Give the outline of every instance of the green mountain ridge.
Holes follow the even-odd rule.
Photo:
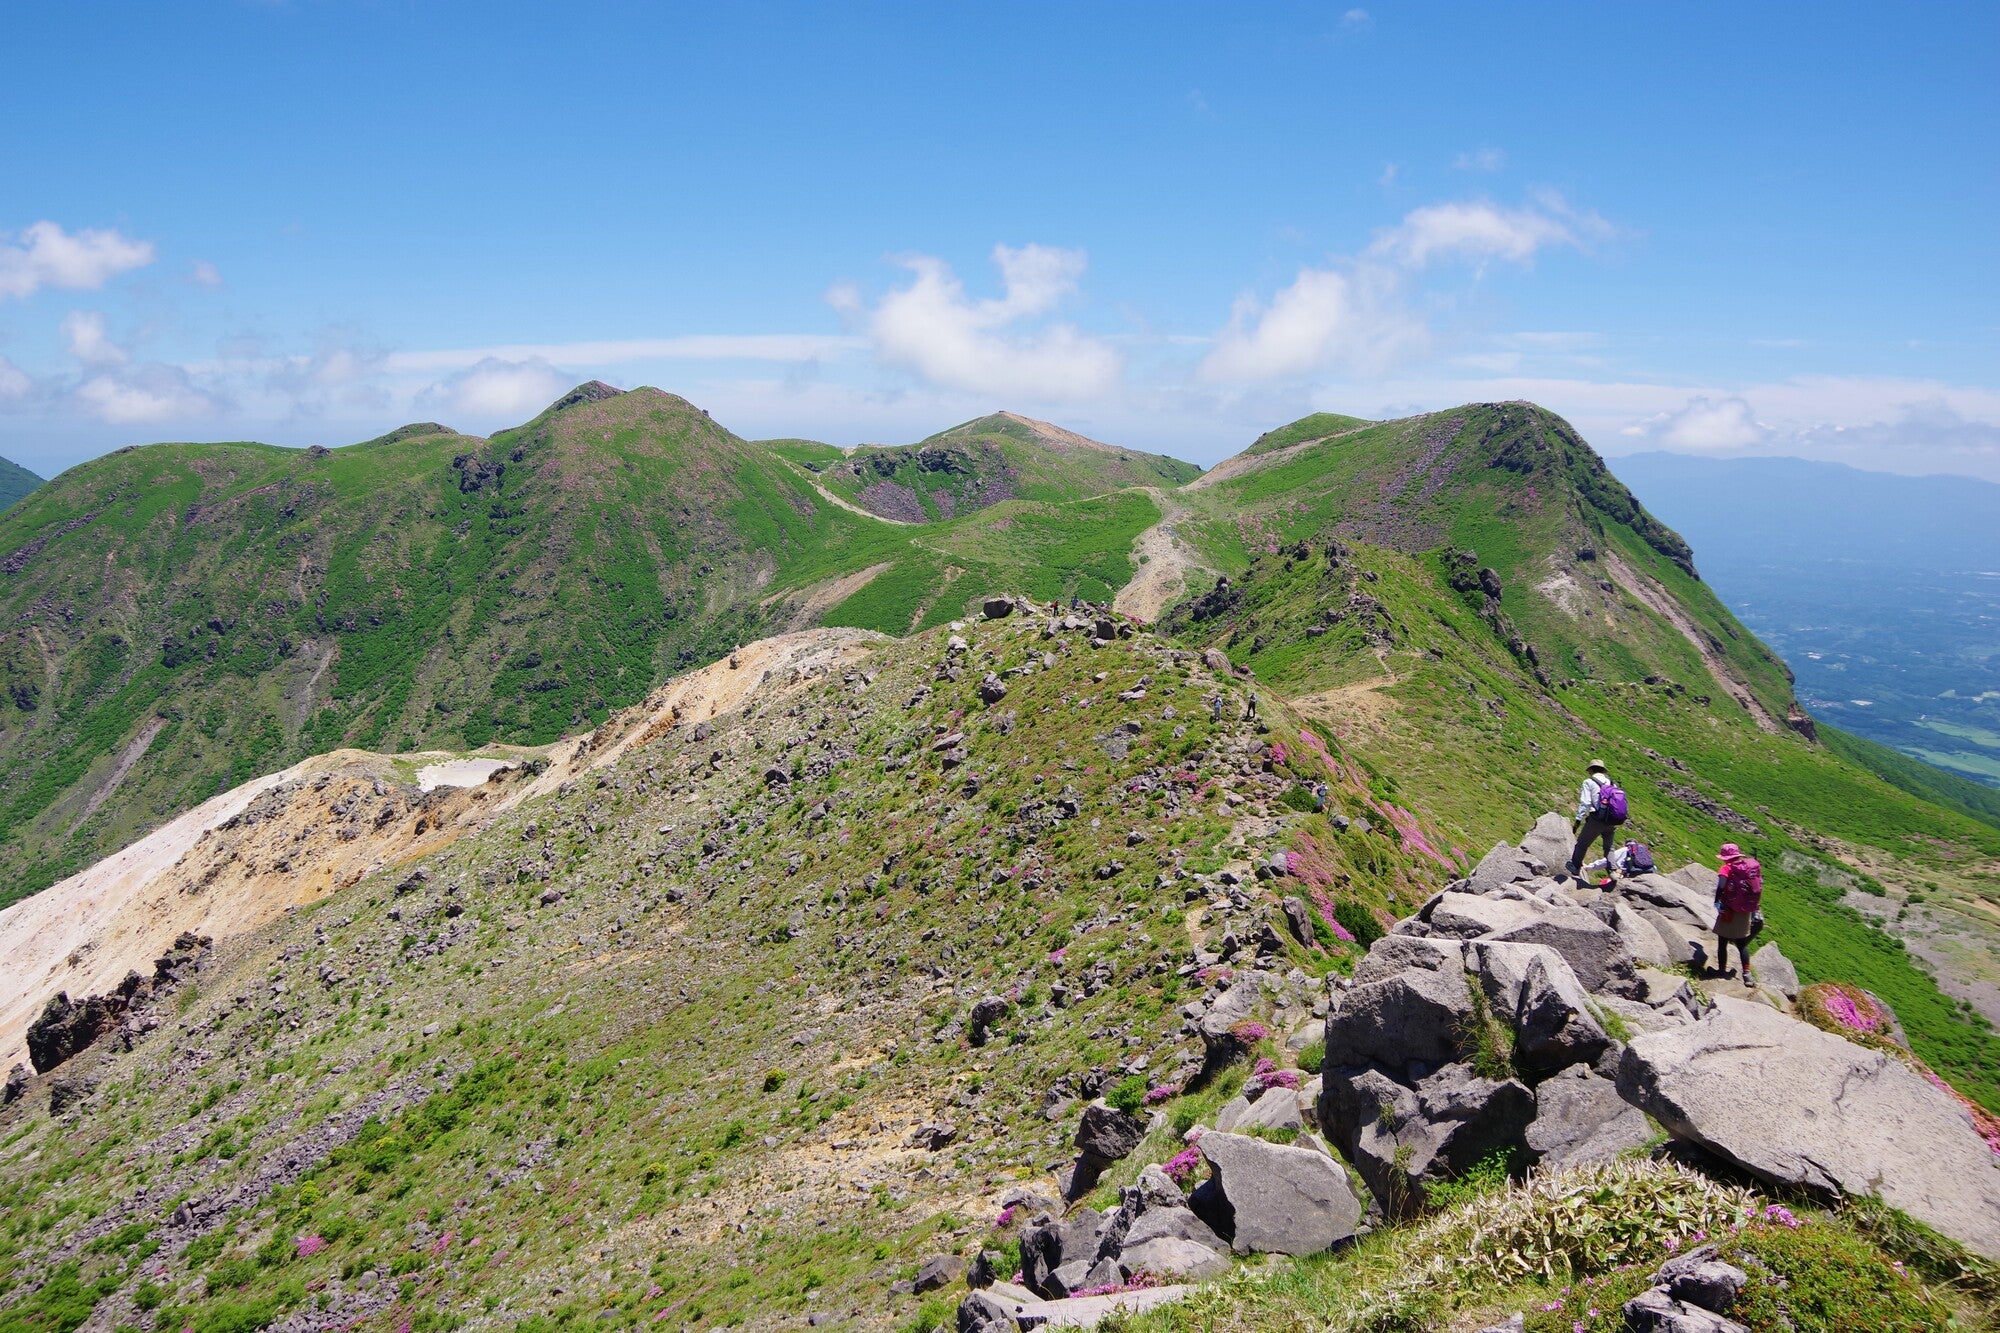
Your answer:
[[[13,506],[43,484],[43,479],[25,468],[5,458],[0,458],[0,512]]]
[[[48,884],[232,784],[346,743],[379,750],[544,741],[594,725],[665,677],[766,633],[817,622],[902,632],[956,616],[979,587],[1017,585],[1039,594],[1107,598],[1128,573],[1125,551],[1158,514],[1144,493],[1120,493],[1131,465],[1120,451],[1093,448],[1036,473],[1026,495],[915,533],[846,506],[786,449],[745,442],[675,395],[590,385],[567,395],[529,423],[483,440],[423,422],[345,449],[290,450],[255,444],[145,445],[74,467],[0,520],[0,602],[13,628],[0,641],[0,752],[10,760],[0,784],[0,903]]]
[[[1243,1065],[1217,1072],[1185,1015],[1254,961],[1276,979],[1242,1040],[1281,1065],[1302,1057],[1315,1006],[1376,936],[1546,810],[1568,810],[1585,760],[1609,761],[1663,865],[1708,861],[1721,840],[1748,842],[1765,863],[1769,930],[1808,981],[1860,986],[1892,1006],[1917,1056],[1972,1099],[2000,1109],[2000,1042],[1962,990],[1867,913],[1980,912],[1994,900],[2000,829],[1923,799],[1809,735],[1783,666],[1713,597],[1681,539],[1654,519],[1559,418],[1525,404],[1479,404],[1389,423],[1317,423],[1181,484],[1006,499],[937,523],[891,524],[828,499],[823,444],[741,441],[671,394],[588,394],[488,441],[432,431],[308,460],[255,446],[120,455],[119,485],[0,520],[22,570],[129,571],[41,606],[20,643],[88,642],[115,613],[142,625],[138,543],[158,544],[156,578],[218,595],[225,560],[243,594],[214,619],[171,621],[176,650],[63,700],[142,699],[160,749],[183,698],[219,708],[280,678],[233,668],[259,605],[258,633],[319,634],[381,672],[317,726],[400,743],[430,700],[490,709],[496,741],[603,723],[576,751],[613,756],[256,931],[225,941],[128,1051],[101,1041],[0,1114],[0,1300],[24,1331],[56,1320],[211,1333],[307,1318],[386,1329],[793,1325],[810,1315],[921,1331],[951,1320],[950,1304],[906,1288],[925,1255],[1019,1248],[1018,1222],[992,1221],[1008,1188],[1050,1189],[1081,1100],[1131,1082],[1168,1089],[1144,1160],[1164,1161],[1242,1085]],[[765,672],[713,713],[612,713],[615,682],[650,690],[687,650],[813,621],[891,632],[833,670]],[[267,865],[285,818],[380,830],[433,808],[387,777],[322,811],[308,783],[210,840],[209,861]],[[623,676],[581,669],[619,623],[612,548],[676,551],[621,579],[685,599]],[[1145,551],[1181,561],[1189,594],[1151,626],[1065,607],[1124,587]],[[356,521],[323,469],[391,467],[405,490]],[[1216,1327],[1253,1325],[1243,1287],[1219,1285]],[[288,536],[283,507],[297,496],[332,546]],[[384,540],[419,526],[439,584]],[[989,622],[965,611],[1009,591],[1043,604]],[[1284,896],[1308,900],[1308,938],[1285,924]],[[422,629],[421,657],[368,657]],[[578,676],[596,693],[538,716]],[[1134,545],[1172,512],[1172,542]]]

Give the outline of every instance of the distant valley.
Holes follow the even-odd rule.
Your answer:
[[[1614,469],[1699,550],[1701,572],[1732,608],[1795,670],[1800,701],[1818,718],[1964,777],[2000,788],[2000,524],[2000,486],[1961,477],[1901,477],[1791,458],[1711,459],[1656,453],[1617,459]]]

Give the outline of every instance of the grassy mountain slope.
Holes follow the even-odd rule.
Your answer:
[[[1197,475],[1200,469],[1175,459],[1109,446],[1042,421],[1003,411],[965,423],[909,446],[863,448],[839,457],[809,456],[828,489],[872,512],[904,522],[929,522],[968,514],[1010,498],[1049,502],[1073,501],[1132,486],[1175,486]],[[773,442],[804,462],[806,441]]]
[[[1471,859],[1546,808],[1569,809],[1585,761],[1602,756],[1634,797],[1635,829],[1670,860],[1709,859],[1721,840],[1750,841],[1773,870],[1769,916],[1803,973],[1867,984],[1913,1015],[1912,1038],[1990,1104],[2000,1097],[2000,1046],[1962,997],[1946,994],[1897,939],[1870,927],[1846,896],[1890,871],[1914,888],[1944,876],[1964,883],[1967,909],[2000,902],[1995,829],[1954,810],[1937,808],[1845,759],[1845,740],[1819,747],[1780,723],[1791,705],[1785,670],[1696,579],[1686,546],[1647,514],[1558,419],[1509,403],[1384,424],[1184,493],[1210,512],[1211,546],[1235,577],[1174,609],[1162,627],[1190,641],[1219,646],[1332,732]]]
[[[0,520],[0,605],[10,629],[0,641],[0,862],[3,902],[52,882],[171,815],[253,775],[344,744],[382,750],[547,742],[635,701],[674,669],[714,659],[734,643],[819,620],[901,633],[952,617],[979,588],[1010,585],[1104,597],[1130,574],[1123,552],[1156,515],[1143,493],[1072,501],[1014,499],[972,521],[905,529],[840,506],[785,452],[742,441],[683,400],[650,388],[622,393],[585,385],[524,426],[481,440],[426,423],[341,450],[178,444],[129,449],[71,470]]]
[[[43,484],[43,479],[10,460],[0,458],[0,511],[10,507]]]
[[[57,1072],[96,1082],[83,1114],[51,1121],[41,1089],[0,1114],[0,1304],[43,1310],[42,1275],[66,1272],[100,1324],[248,1329],[289,1311],[380,1327],[635,1326],[668,1312],[678,1325],[776,1326],[812,1309],[866,1308],[868,1324],[908,1319],[918,1302],[885,1293],[927,1251],[957,1245],[1005,1184],[1036,1179],[1071,1128],[1042,1110],[1139,1061],[1165,1080],[1201,1057],[1177,1009],[1218,982],[1182,963],[1228,934],[1251,940],[1271,907],[1212,878],[1296,838],[1313,838],[1326,884],[1375,925],[1420,900],[1437,875],[1389,834],[1344,833],[1281,802],[1296,778],[1331,778],[1343,802],[1368,799],[1307,750],[1272,765],[1235,683],[1209,676],[1195,656],[1145,635],[1098,649],[1019,617],[967,629],[962,650],[942,630],[891,644],[835,673],[765,679],[742,706],[634,746],[613,764],[512,808],[445,849],[365,878],[259,933],[232,941],[129,1056],[98,1047]],[[1308,1026],[1317,983],[1286,984],[1264,1016],[1281,1033]],[[1356,953],[1289,944],[1268,965],[1316,974],[1352,965]],[[974,1004],[1002,997],[983,1045],[967,1033]],[[990,706],[977,693],[984,672],[1004,673],[1008,695]],[[391,788],[361,805],[408,808],[410,794]],[[1297,733],[1288,713],[1266,709],[1275,736]],[[1219,690],[1231,703],[1218,719],[1202,701]]]

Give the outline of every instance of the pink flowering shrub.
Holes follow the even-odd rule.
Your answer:
[[[1244,1020],[1230,1027],[1230,1035],[1238,1044],[1246,1048],[1266,1039],[1270,1035],[1267,1026],[1253,1020]]]
[[[1201,1155],[1197,1146],[1191,1145],[1162,1165],[1162,1171],[1176,1184],[1185,1188],[1191,1181],[1201,1161]]]
[[[1143,1100],[1146,1105],[1156,1105],[1166,1101],[1180,1094],[1183,1090],[1182,1085],[1175,1083],[1170,1083],[1153,1086],[1147,1091]]]
[[[1260,1058],[1244,1088],[1246,1094],[1255,1097],[1273,1088],[1296,1090],[1300,1085],[1300,1076],[1296,1071],[1279,1068],[1270,1058]]]
[[[327,1248],[328,1242],[316,1233],[299,1237],[296,1244],[296,1258],[307,1258]]]
[[[1016,1216],[1017,1210],[1015,1206],[1011,1205],[1002,1209],[998,1215],[994,1224],[996,1228],[1003,1229],[1011,1225]]]

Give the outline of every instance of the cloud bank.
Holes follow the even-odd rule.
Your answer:
[[[15,235],[0,232],[0,298],[24,299],[45,288],[63,290],[95,290],[119,274],[151,264],[156,256],[153,243],[133,240],[114,230],[83,229],[71,234],[50,220],[36,222]]]

